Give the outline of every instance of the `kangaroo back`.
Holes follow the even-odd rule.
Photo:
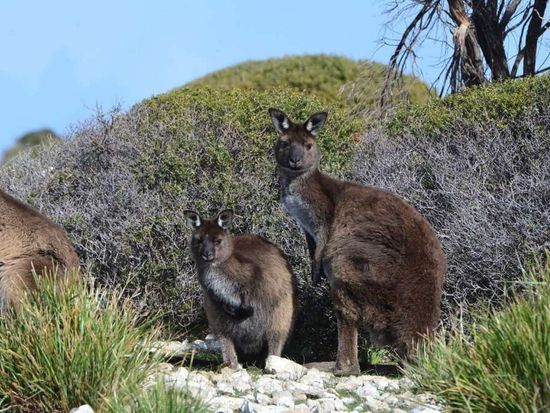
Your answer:
[[[50,274],[56,276],[61,284],[64,280],[68,271],[76,271],[79,267],[79,259],[71,243],[67,237],[63,229],[35,210],[0,190],[0,307],[17,306],[25,293],[31,289],[36,288],[33,270],[38,278]]]

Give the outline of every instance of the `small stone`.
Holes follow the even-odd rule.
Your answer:
[[[356,390],[356,393],[361,397],[365,398],[368,396],[375,397],[379,397],[379,393],[376,387],[371,384],[367,383],[366,383],[362,385]]]
[[[307,371],[307,369],[299,364],[292,361],[284,358],[272,355],[267,358],[266,362],[265,371],[272,374],[280,374],[291,380],[297,380],[301,378]]]
[[[260,393],[268,394],[270,395],[274,392],[283,390],[282,384],[277,380],[271,377],[262,376],[258,379],[255,385],[256,390]]]
[[[295,403],[300,403],[305,402],[307,401],[307,397],[306,394],[298,392],[293,394],[293,398]]]
[[[94,411],[91,406],[90,406],[87,404],[83,405],[82,405],[76,408],[71,409],[69,413],[94,413]]]
[[[323,397],[325,391],[323,387],[306,385],[302,383],[289,381],[285,385],[287,389],[294,394],[298,393],[302,393],[308,396],[318,398]]]
[[[295,404],[294,402],[293,395],[288,391],[283,391],[277,391],[273,392],[272,397],[274,404],[281,406],[284,406],[289,408],[293,408]]]
[[[323,387],[326,382],[330,381],[334,376],[328,373],[320,371],[316,369],[308,369],[306,373],[298,380],[303,384],[319,386]]]
[[[351,397],[345,397],[340,400],[346,405],[348,405],[356,403],[358,401],[355,398]]]
[[[399,403],[399,399],[394,394],[390,393],[384,393],[380,398],[390,406],[394,406],[398,404]]]
[[[214,408],[215,412],[221,413],[223,411],[224,413],[227,411],[231,412],[234,410],[240,409],[243,403],[242,399],[236,397],[219,396],[212,398],[208,403]]]
[[[160,341],[154,342],[149,350],[150,352],[157,353],[165,357],[184,357],[190,352],[192,348],[188,341],[184,340],[183,342],[176,341],[172,341],[166,342]]]
[[[433,407],[436,407],[434,406],[427,406],[425,407],[417,407],[412,410],[411,413],[439,413],[442,411]]]
[[[392,413],[407,413],[407,411],[397,408],[394,408],[392,411]]]
[[[371,381],[378,390],[383,391],[387,389],[389,385],[389,381],[386,378],[382,377],[373,377]]]
[[[220,353],[221,351],[221,344],[218,340],[214,339],[206,339],[204,340],[195,340],[192,344],[191,346],[193,350],[200,351],[216,353]]]
[[[377,413],[383,413],[391,411],[389,407],[386,403],[371,396],[367,396],[366,399],[365,404],[368,408],[370,410]]]
[[[336,384],[335,389],[338,391],[354,391],[360,386],[361,382],[355,377],[348,377],[350,378],[345,378],[341,380]]]
[[[180,388],[184,387],[187,381],[189,374],[188,370],[184,367],[180,367],[167,374],[165,374],[163,378],[166,383],[174,386]]]

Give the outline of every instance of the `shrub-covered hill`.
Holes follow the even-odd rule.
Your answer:
[[[4,160],[6,160],[29,148],[33,147],[47,144],[58,141],[60,138],[52,130],[48,129],[41,129],[35,131],[29,132],[20,137],[12,147],[5,151],[3,156]]]
[[[358,61],[343,57],[328,55],[303,55],[246,62],[214,72],[189,83],[188,87],[196,88],[205,86],[220,89],[239,88],[249,90],[267,90],[279,88],[291,88],[309,94],[313,94],[329,102],[337,102],[355,109],[359,104],[362,108],[373,107],[378,100],[380,91],[384,78],[385,65],[367,61]],[[418,104],[426,103],[433,96],[426,84],[416,78],[409,76],[404,76],[401,88],[396,94],[401,102],[405,101]],[[342,90],[345,85],[347,90]]]
[[[279,202],[276,168],[272,152],[276,137],[267,110],[270,106],[279,107],[296,119],[304,119],[316,111],[329,110],[329,123],[318,138],[324,153],[323,168],[331,174],[342,175],[351,168],[354,149],[360,139],[358,122],[350,122],[342,109],[293,90],[248,91],[238,90],[180,89],[143,101],[127,113],[104,115],[80,125],[69,139],[48,148],[34,157],[22,155],[0,169],[0,187],[37,207],[67,229],[83,261],[92,266],[92,272],[102,285],[126,286],[127,293],[144,300],[150,308],[164,311],[167,323],[180,332],[193,328],[204,328],[200,294],[188,246],[191,229],[187,227],[183,210],[193,208],[204,214],[212,214],[221,208],[232,208],[236,211],[235,231],[260,234],[281,247],[289,258],[295,274],[301,279],[309,277],[309,266],[303,236],[284,212]],[[330,309],[330,300],[324,290],[314,292],[306,288],[302,293],[308,295],[308,309],[318,301],[321,309],[312,313],[316,317]],[[330,338],[330,347],[319,336],[308,339],[327,348],[335,348],[335,337]],[[321,317],[331,324],[331,316]],[[301,343],[307,347],[307,336]]]

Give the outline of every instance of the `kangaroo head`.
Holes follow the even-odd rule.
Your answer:
[[[184,213],[190,226],[194,229],[191,240],[191,248],[194,258],[198,263],[217,264],[224,262],[232,254],[233,248],[233,243],[232,238],[228,230],[231,224],[233,217],[233,210],[225,210],[221,212],[213,219],[203,220],[199,214],[193,211],[187,210]]]
[[[299,124],[292,122],[285,113],[277,109],[271,108],[269,112],[274,126],[279,135],[279,138],[275,146],[275,154],[278,166],[284,170],[298,174],[303,173],[318,167],[320,159],[320,152],[315,137],[325,123],[328,114],[325,112],[319,112],[311,115],[305,123]]]

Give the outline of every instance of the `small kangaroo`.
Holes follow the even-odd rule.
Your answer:
[[[60,285],[66,279],[67,271],[78,270],[79,266],[79,259],[71,243],[62,228],[32,208],[0,190],[0,309],[11,307],[17,308],[24,294],[28,291],[36,288],[33,269],[38,277],[57,273]]]
[[[268,355],[280,356],[293,324],[295,316],[295,297],[294,280],[285,257],[277,247],[258,236],[248,234],[233,236],[228,232],[233,218],[233,211],[224,209],[215,219],[204,220],[195,211],[184,211],[188,222],[194,229],[191,240],[191,251],[198,270],[198,278],[204,294],[204,306],[211,331],[221,340],[224,364],[236,369],[240,368],[237,353],[248,355],[256,355],[267,347]]]
[[[406,359],[412,346],[424,334],[432,332],[439,322],[443,278],[447,268],[447,260],[440,243],[426,219],[400,198],[384,190],[334,179],[319,171],[320,153],[315,137],[326,121],[327,112],[314,113],[303,125],[292,122],[285,113],[277,109],[268,109],[279,138],[275,146],[275,155],[279,172],[282,202],[289,213],[304,230],[312,261],[312,279],[315,284],[319,283],[323,273],[328,277],[338,325],[338,347],[335,373],[342,375],[359,373],[357,332],[360,321],[366,327],[372,343],[379,345],[394,345],[401,359]]]

